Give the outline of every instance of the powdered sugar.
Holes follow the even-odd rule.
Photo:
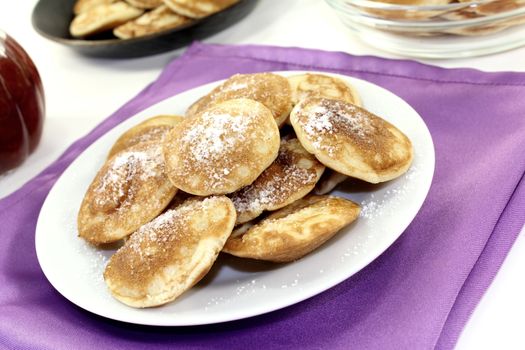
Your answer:
[[[319,167],[314,165],[318,162],[314,159],[310,159],[312,166],[308,168],[298,166],[299,161],[303,155],[299,154],[294,156],[294,151],[289,149],[286,145],[287,143],[292,144],[298,143],[297,139],[282,142],[278,158],[253,184],[244,188],[232,195],[232,200],[238,213],[249,212],[259,212],[269,209],[277,209],[276,206],[286,202],[291,196],[295,195],[306,186],[314,185],[317,181],[319,177],[317,171]]]
[[[261,211],[285,201],[292,194],[302,187],[308,185],[314,184],[317,179],[316,173],[303,168],[293,167],[286,172],[283,177],[273,178],[264,183],[263,187],[256,187],[252,186],[243,191],[242,195],[234,196],[232,200],[237,211],[240,212]]]
[[[144,253],[148,251],[148,247],[157,246],[161,246],[166,243],[178,239],[184,230],[178,229],[187,225],[191,213],[197,210],[208,210],[216,204],[217,197],[211,197],[201,200],[188,200],[175,209],[168,210],[150,222],[140,227],[130,238],[129,247],[138,255],[140,259],[144,258]]]
[[[105,172],[99,182],[99,186],[95,190],[96,195],[94,199],[95,205],[104,206],[109,202],[116,206],[124,197],[134,194],[128,190],[132,182],[137,179],[143,182],[150,180],[151,178],[163,175],[164,171],[164,164],[160,145],[152,144],[147,147],[135,148],[119,153],[108,162],[110,162]]]
[[[314,148],[326,151],[330,155],[334,155],[336,148],[330,140],[334,137],[345,135],[361,141],[370,142],[369,136],[372,127],[370,118],[353,105],[333,100],[321,99],[318,104],[310,108],[307,107],[300,111],[300,117],[303,121],[302,127],[310,140]],[[334,136],[327,139],[326,135]]]
[[[228,151],[234,148],[236,144],[243,142],[245,138],[243,134],[247,127],[250,118],[236,118],[231,115],[220,113],[220,114],[205,112],[202,116],[202,123],[196,125],[187,133],[183,136],[182,141],[187,142],[191,144],[191,155],[195,161],[203,162],[207,162],[219,159]],[[229,173],[226,168],[221,171],[225,174]]]

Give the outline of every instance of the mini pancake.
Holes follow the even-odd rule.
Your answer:
[[[164,3],[173,11],[177,13],[190,18],[199,19],[220,11],[238,2],[240,0],[164,0]]]
[[[358,217],[360,210],[359,206],[353,202],[345,199],[331,196],[307,196],[271,214],[254,225],[246,224],[241,226],[233,232],[223,248],[224,252],[240,257],[277,262],[287,262],[299,259],[317,248],[335,235],[338,231],[352,222]]]
[[[261,103],[270,109],[278,125],[281,126],[287,118],[292,108],[292,94],[290,85],[287,79],[279,75],[271,73],[258,73],[254,74],[238,74],[231,77],[211,91],[211,92],[191,105],[186,113],[187,116],[192,116],[218,103],[228,100],[240,98],[252,99]]]
[[[77,0],[73,8],[73,11],[75,15],[77,15],[99,5],[106,5],[111,4],[118,1],[119,0]]]
[[[296,105],[291,113],[290,120],[300,142],[307,151],[314,154],[321,163],[337,172],[369,182],[376,183],[387,181],[395,178],[407,171],[413,159],[413,150],[410,140],[397,128],[383,119],[360,107],[341,101],[322,98],[308,98]]]
[[[232,202],[225,196],[200,199],[190,199],[175,209],[166,212],[132,234],[123,247],[112,256],[107,265],[104,274],[105,281],[111,293],[116,299],[129,306],[140,308],[158,306],[172,301],[199,281],[207,274],[232,231],[236,216]]]
[[[120,136],[112,147],[108,155],[108,158],[123,150],[139,143],[155,141],[156,142],[161,142],[168,131],[172,129],[172,127],[180,122],[184,118],[176,115],[162,115],[150,118],[126,131],[125,133]]]
[[[406,20],[422,20],[429,19],[440,14],[449,11],[445,8],[428,10],[419,9],[415,10],[405,10],[385,9],[369,7],[361,7],[362,10],[374,15],[375,17],[393,20],[405,19]],[[454,0],[371,0],[375,2],[385,3],[394,5],[413,6],[415,7],[420,6],[446,6]]]
[[[155,9],[162,5],[163,4],[163,0],[125,0],[127,3],[134,7],[141,9]]]
[[[154,10],[146,13],[134,20],[117,27],[113,30],[113,34],[118,38],[125,39],[144,36],[156,33],[162,31],[179,27],[192,21],[186,17],[176,14],[165,6],[160,6]]]
[[[214,194],[223,194],[235,192],[241,188],[252,183],[277,157],[280,143],[279,131],[271,113],[263,104],[252,100],[244,99],[237,99],[221,103],[192,117],[186,118],[172,129],[165,138],[163,147],[168,177],[176,187],[191,194],[203,196]]]
[[[348,176],[337,172],[331,169],[327,169],[317,184],[315,190],[314,188],[314,193],[318,195],[323,195],[328,193],[340,184],[349,178]]]
[[[77,15],[70,24],[70,32],[73,37],[84,37],[105,31],[106,30],[114,28],[128,21],[140,16],[143,12],[143,10],[133,7],[122,1],[109,4],[104,4],[90,8],[90,9]]]
[[[505,12],[509,12],[520,8],[525,6],[525,0],[495,0],[489,2],[472,7],[472,11],[474,11],[480,15],[484,16],[487,15],[491,15]],[[466,3],[472,2],[475,0],[459,0],[459,2]]]
[[[77,219],[79,236],[93,244],[103,244],[117,241],[127,236],[141,226],[156,217],[170,202],[175,195],[177,191],[165,175],[161,144],[154,142],[137,144],[119,153],[118,153],[107,161],[97,174],[87,191],[81,205]]]
[[[303,197],[311,191],[321,176],[325,168],[315,157],[307,152],[301,145],[297,139],[291,139],[282,141],[277,159],[251,184],[230,195],[236,209],[237,215],[237,220],[236,224],[244,223],[253,219],[260,215],[264,210],[277,210]]]
[[[288,77],[292,90],[292,103],[295,105],[305,98],[312,97],[322,97],[341,100],[361,106],[361,102],[357,91],[351,86],[340,79],[332,76],[308,73],[306,74],[296,75]]]
[[[123,39],[127,39],[144,36],[183,26],[191,22],[191,20],[183,16],[174,13],[165,6],[162,6],[154,10],[146,13],[134,20],[126,23],[114,29],[113,34],[119,38]]]

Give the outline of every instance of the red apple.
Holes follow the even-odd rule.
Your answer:
[[[43,86],[36,67],[28,55],[16,41],[4,33],[0,31],[0,174],[17,166],[24,161],[27,157],[37,146],[41,137],[45,110]]]

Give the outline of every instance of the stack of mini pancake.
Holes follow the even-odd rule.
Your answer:
[[[134,307],[151,307],[171,302],[205,276],[222,251],[238,257],[281,263],[297,260],[312,252],[359,217],[360,206],[347,199],[327,194],[339,183],[350,177],[373,183],[389,181],[405,173],[412,163],[413,151],[411,142],[398,128],[363,108],[357,91],[341,79],[329,75],[304,74],[287,77],[271,73],[233,75],[190,106],[185,116],[165,115],[151,118],[125,132],[114,144],[103,167],[97,173],[82,202],[78,217],[79,236],[96,247],[120,241],[122,245],[109,262],[103,275],[111,294],[121,302]]]
[[[149,35],[163,31],[182,27],[227,8],[240,0],[77,0],[73,8],[74,18],[70,25],[70,32],[73,37],[80,38],[88,38],[96,34],[111,31],[117,38],[127,39]]]
[[[507,12],[513,11],[525,6],[525,0],[494,0],[478,4],[480,0],[371,0],[369,1],[398,5],[412,6],[411,10],[397,9],[380,9],[373,7],[363,7],[363,10],[379,18],[390,20],[406,20],[427,21],[432,22],[474,20],[486,18],[495,15],[501,15]],[[525,15],[512,16],[497,18],[491,21],[484,21],[475,25],[471,25],[467,23],[461,26],[456,25],[434,32],[416,32],[420,34],[428,35],[433,34],[451,34],[469,36],[487,35],[501,31],[510,27],[525,23]],[[447,9],[446,5],[451,4],[460,5],[462,2],[466,5]],[[416,6],[426,7],[419,10]],[[412,34],[417,33],[413,31],[405,34]],[[431,9],[434,5],[436,8]]]

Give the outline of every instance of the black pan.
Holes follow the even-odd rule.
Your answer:
[[[222,11],[182,27],[164,31],[148,36],[124,40],[116,38],[109,32],[87,39],[75,39],[69,33],[69,26],[73,18],[73,7],[76,0],[40,0],[33,10],[32,19],[33,26],[37,32],[49,39],[68,46],[82,54],[99,57],[124,58],[147,56],[179,48],[189,44],[193,41],[205,38],[218,32],[237,22],[249,13],[255,6],[257,0],[242,0],[230,7]]]

